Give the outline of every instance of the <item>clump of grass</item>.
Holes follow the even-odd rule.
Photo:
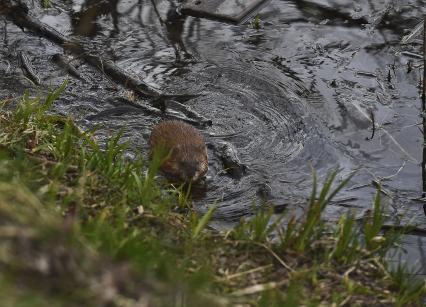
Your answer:
[[[391,277],[393,282],[393,287],[398,293],[396,299],[395,306],[400,306],[400,307],[409,305],[413,300],[415,301],[420,294],[425,291],[425,285],[424,281],[414,279],[415,272],[411,272],[406,268],[403,265],[399,264],[396,269],[389,271]]]
[[[422,298],[425,294],[425,282],[417,282],[413,285],[409,280],[409,274],[393,274],[387,267],[384,257],[389,248],[396,245],[402,233],[391,231],[383,234],[384,212],[380,197],[380,187],[377,191],[371,212],[371,216],[365,219],[361,226],[357,223],[353,214],[343,215],[340,219],[335,229],[325,223],[321,216],[323,211],[333,198],[349,181],[353,174],[342,180],[336,187],[332,187],[339,170],[334,170],[326,177],[322,189],[318,191],[316,174],[313,170],[313,187],[309,204],[305,214],[297,220],[294,216],[289,219],[284,229],[280,222],[285,214],[277,218],[273,214],[271,210],[261,210],[249,221],[243,221],[232,230],[232,237],[245,243],[250,242],[263,247],[274,257],[289,274],[287,278],[288,282],[299,289],[314,288],[324,284],[324,278],[320,275],[337,274],[341,288],[333,289],[331,295],[326,300],[341,304],[353,301],[364,301],[367,297],[376,296],[377,301],[386,302],[385,295],[379,292],[380,287],[375,281],[373,285],[365,286],[365,278],[383,276],[391,289],[397,284],[399,291],[394,298],[387,297],[389,303],[420,304]],[[278,296],[273,292],[261,298],[268,301],[272,298],[284,305],[293,301],[291,294]],[[318,293],[309,300],[302,300],[297,304],[303,304],[308,302],[319,304],[324,298],[325,293]],[[302,258],[295,261],[283,260],[294,256]],[[400,283],[401,279],[408,283]],[[312,257],[306,260],[305,256]],[[401,268],[401,272],[407,271]]]
[[[41,3],[42,7],[46,9],[49,8],[50,8],[51,4],[50,0],[42,0]]]
[[[261,19],[259,15],[256,15],[254,19],[253,19],[251,23],[253,28],[257,30],[259,30],[261,27]]]
[[[218,206],[213,206],[201,216],[191,208],[189,191],[182,187],[177,189],[161,180],[156,174],[167,153],[156,153],[149,163],[141,155],[130,161],[124,157],[129,145],[122,141],[120,133],[112,137],[101,147],[96,141],[96,131],[82,132],[71,119],[48,114],[49,107],[66,87],[66,82],[44,98],[30,97],[28,91],[14,109],[3,102],[0,108],[0,236],[7,239],[0,241],[1,284],[0,299],[5,302],[32,302],[36,304],[129,305],[148,303],[157,306],[210,306],[249,305],[271,306],[368,304],[373,305],[421,305],[425,292],[425,283],[411,283],[402,268],[393,273],[388,269],[383,257],[395,240],[396,234],[382,232],[383,214],[379,191],[375,199],[371,216],[360,227],[352,215],[342,216],[335,228],[322,221],[322,213],[331,200],[348,181],[350,176],[336,185],[337,170],[331,172],[319,190],[315,171],[313,175],[313,190],[304,215],[298,218],[293,217],[284,225],[285,215],[277,215],[265,205],[252,216],[225,232],[212,231],[207,226]],[[16,283],[20,285],[19,291],[8,292]]]
[[[351,215],[344,215],[339,219],[338,226],[336,233],[336,242],[334,247],[330,255],[330,259],[334,259],[341,263],[346,264],[352,263],[357,258],[357,254],[361,247],[360,244],[360,234],[359,230],[355,226],[355,219],[354,215],[350,214]]]
[[[349,176],[345,179],[332,191],[331,188],[335,178],[339,171],[336,169],[328,175],[318,196],[317,195],[317,179],[316,172],[313,170],[313,187],[309,203],[309,206],[303,221],[300,221],[296,226],[294,220],[290,221],[290,222],[284,237],[283,244],[288,247],[291,247],[298,251],[304,251],[307,246],[311,245],[313,241],[320,239],[319,236],[323,236],[324,223],[321,218],[321,214],[332,199],[347,183],[353,175]]]
[[[274,215],[272,208],[262,208],[248,221],[242,219],[238,225],[233,229],[233,237],[237,240],[244,240],[256,242],[263,243],[267,242],[270,237],[280,224],[284,216],[280,216],[273,221]]]
[[[384,211],[381,205],[380,192],[381,194],[380,187],[376,193],[373,210],[373,214],[365,220],[364,225],[364,237],[366,246],[368,250],[372,250],[380,248],[385,239],[384,237],[380,235],[384,220]]]

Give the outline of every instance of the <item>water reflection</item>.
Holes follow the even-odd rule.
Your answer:
[[[96,37],[102,29],[98,22],[101,17],[110,16],[112,19],[113,30],[109,33],[111,37],[119,33],[119,16],[128,16],[136,7],[140,11],[137,13],[140,18],[143,14],[142,9],[144,4],[142,0],[139,0],[137,4],[128,8],[124,14],[119,14],[118,9],[120,4],[120,0],[86,0],[81,6],[80,11],[73,11],[71,16],[73,31],[74,35],[92,38]],[[155,0],[150,1],[156,17],[164,30],[166,38],[174,49],[177,61],[193,59],[192,55],[188,52],[183,41],[183,34],[185,27],[185,23],[187,16],[183,15],[178,12],[178,7],[182,1],[169,1],[169,7],[163,19],[157,7]]]
[[[317,3],[313,1],[294,0],[290,2],[293,2],[301,13],[302,11],[306,19],[314,18],[321,21],[326,21],[327,24],[331,24],[336,25],[347,27],[359,27],[367,24],[368,20],[363,16],[359,16],[358,18],[354,18],[352,13],[339,10],[347,5],[339,1],[339,3],[328,3],[328,5],[324,5],[323,3]]]
[[[81,10],[77,12],[73,12],[71,15],[73,30],[74,35],[77,35],[89,37],[95,37],[98,33],[101,30],[96,21],[103,15],[111,16],[114,29],[111,33],[112,35],[118,32],[119,13],[117,11],[119,0],[86,0],[82,5]]]
[[[167,17],[165,21],[165,26],[167,37],[170,41],[174,48],[177,61],[181,61],[183,56],[183,59],[190,59],[192,56],[186,49],[183,39],[184,25],[187,18],[185,15],[181,15],[177,10],[177,4],[171,3],[170,7],[167,13]]]

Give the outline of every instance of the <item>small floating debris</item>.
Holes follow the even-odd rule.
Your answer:
[[[187,116],[188,117],[195,120],[195,121],[200,123],[200,125],[207,126],[211,126],[213,121],[192,110],[190,106],[185,105],[177,101],[173,100],[169,100],[167,103],[168,107],[169,107],[176,110],[181,112]]]
[[[247,0],[243,1],[235,0],[189,0],[180,8],[180,12],[185,15],[216,20],[221,21],[235,23],[243,23],[253,16],[271,0]]]
[[[117,105],[118,102],[120,105],[90,116],[86,118],[90,120],[111,116],[119,116],[127,113],[132,112],[137,109],[147,114],[151,115],[165,118],[173,120],[180,120],[186,122],[195,126],[203,126],[204,123],[185,116],[180,113],[173,110],[167,110],[163,111],[144,102],[137,100],[130,100],[124,97],[112,97],[108,99],[112,104]]]
[[[418,24],[417,24],[415,28],[408,34],[403,37],[401,41],[401,44],[408,44],[415,40],[422,32],[424,24],[424,21],[422,21]]]
[[[373,78],[377,78],[377,75],[374,73],[366,71],[358,71],[357,70],[356,75],[361,76]]]
[[[403,55],[411,58],[419,59],[422,59],[423,57],[422,55],[407,51],[404,51],[400,53]]]

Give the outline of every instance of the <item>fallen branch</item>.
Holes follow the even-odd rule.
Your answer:
[[[138,96],[152,98],[151,102],[154,107],[160,110],[164,113],[168,104],[165,102],[169,99],[175,99],[179,101],[184,101],[200,96],[198,95],[167,95],[160,92],[145,83],[130,75],[115,65],[112,61],[104,59],[96,55],[90,53],[91,48],[84,47],[79,42],[70,40],[65,36],[51,27],[34,18],[28,14],[28,9],[25,4],[20,1],[12,0],[4,0],[0,7],[0,13],[4,14],[14,22],[18,26],[22,28],[26,28],[35,33],[48,39],[82,58],[85,62],[99,70],[113,80],[125,87],[131,90]],[[211,121],[192,111],[188,107],[181,104],[181,108],[185,108],[184,114],[191,117],[196,121],[201,121],[200,125],[211,125]]]
[[[110,61],[91,54],[86,50],[90,50],[90,48],[86,48],[77,42],[69,40],[68,38],[51,27],[39,21],[28,14],[28,8],[22,3],[20,1],[16,2],[12,0],[6,0],[4,4],[6,15],[18,26],[22,28],[26,28],[33,32],[54,42],[64,48],[80,56],[89,64],[100,70],[106,75],[120,83],[124,86],[132,90],[139,95],[147,97],[159,97],[161,94],[146,84],[127,74]]]

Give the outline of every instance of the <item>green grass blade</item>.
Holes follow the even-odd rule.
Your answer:
[[[217,208],[216,206],[213,206],[209,208],[209,209],[198,222],[196,226],[193,231],[192,238],[195,239],[199,238],[200,235],[202,231],[206,226],[212,217],[214,213]]]

